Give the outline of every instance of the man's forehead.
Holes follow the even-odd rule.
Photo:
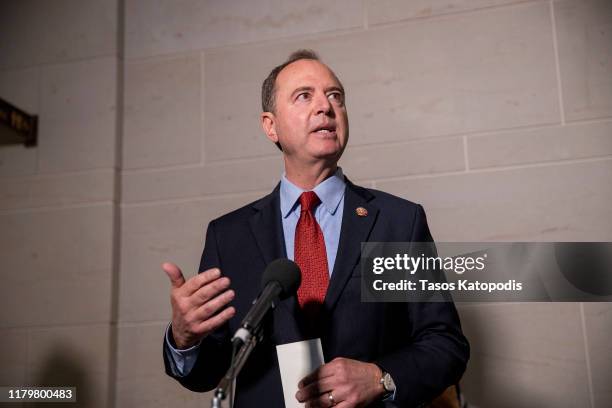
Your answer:
[[[277,86],[279,89],[287,87],[291,88],[312,85],[316,85],[312,82],[323,82],[323,86],[333,86],[342,87],[338,79],[329,67],[319,61],[313,60],[298,60],[288,65],[281,71],[277,77]],[[289,91],[291,89],[284,89]]]

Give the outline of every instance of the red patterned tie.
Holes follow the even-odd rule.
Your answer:
[[[311,325],[315,325],[320,310],[323,303],[329,282],[328,264],[323,233],[313,214],[314,209],[321,202],[315,192],[310,191],[302,193],[300,197],[301,213],[296,227],[295,236],[294,259],[301,269],[302,277],[301,285],[298,290],[298,300],[300,305]]]

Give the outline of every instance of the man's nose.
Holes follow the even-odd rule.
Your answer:
[[[314,105],[316,114],[320,114],[322,113],[328,115],[332,115],[333,113],[333,109],[332,105],[327,96],[328,95],[322,94],[317,94],[315,97]]]

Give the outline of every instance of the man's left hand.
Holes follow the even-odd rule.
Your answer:
[[[306,408],[322,407],[327,408],[331,406],[341,408],[364,407],[382,397],[384,393],[384,389],[380,382],[382,375],[381,369],[374,364],[343,358],[337,358],[332,361],[323,365],[300,381],[298,385],[299,390],[296,395],[297,400],[305,403]]]

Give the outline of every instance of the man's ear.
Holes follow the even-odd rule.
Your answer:
[[[274,114],[270,112],[263,112],[261,115],[261,124],[264,131],[268,139],[274,143],[278,143],[278,136],[276,130],[276,123]]]

